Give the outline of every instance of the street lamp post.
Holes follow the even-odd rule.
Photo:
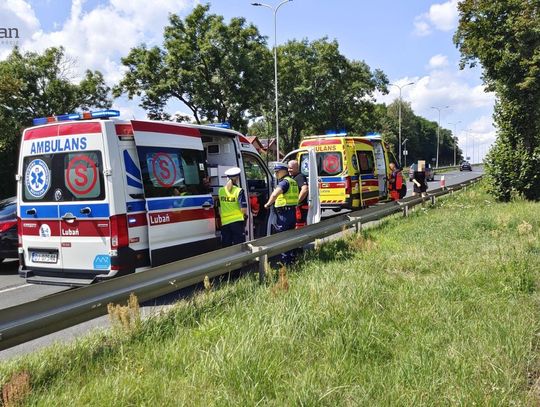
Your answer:
[[[257,2],[251,3],[251,5],[265,7],[270,9],[273,11],[274,21],[274,70],[275,75],[274,79],[275,89],[275,117],[276,125],[275,123],[276,131],[276,158],[279,162],[279,121],[278,96],[278,76],[277,53],[277,13],[279,9],[282,5],[293,0],[284,0],[276,7],[274,7],[265,3],[261,3]]]
[[[404,166],[402,167],[406,167],[406,159],[407,155],[405,154],[406,150],[406,144],[408,140],[408,138],[405,138],[405,140],[403,140],[402,144],[404,147],[403,146],[404,154],[403,156],[404,160]]]
[[[436,159],[436,168],[440,167],[439,166],[439,155],[440,135],[440,116],[441,110],[445,109],[450,107],[451,106],[437,107],[432,106],[431,108],[435,109],[437,110],[439,114],[438,118],[437,137]]]
[[[401,163],[402,157],[402,150],[401,133],[402,129],[401,128],[401,116],[402,94],[402,88],[406,87],[407,86],[412,85],[416,82],[411,82],[404,85],[390,84],[392,86],[396,86],[399,90],[399,94],[398,115],[398,142],[399,148],[398,159]]]
[[[457,136],[457,124],[462,123],[461,121],[458,121],[454,123],[448,123],[449,125],[453,125],[454,127],[454,138],[453,136],[454,142],[454,164],[452,165],[456,166],[456,144],[458,139]]]

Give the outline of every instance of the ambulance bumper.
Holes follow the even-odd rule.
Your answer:
[[[74,287],[79,287],[86,286],[101,281],[107,280],[122,275],[133,273],[137,267],[142,267],[149,264],[148,257],[148,251],[136,252],[129,248],[123,248],[118,251],[118,256],[111,256],[111,265],[117,269],[109,270],[92,270],[70,269],[57,269],[32,267],[32,269],[27,269],[23,261],[25,256],[20,252],[21,264],[19,268],[19,276],[25,279],[27,283],[35,284]]]

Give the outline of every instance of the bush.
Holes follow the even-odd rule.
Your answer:
[[[518,178],[519,158],[515,151],[504,141],[499,137],[486,157],[485,163],[486,165],[486,174],[488,178],[488,191],[500,201],[508,201],[512,198],[512,193],[515,189],[515,181]]]

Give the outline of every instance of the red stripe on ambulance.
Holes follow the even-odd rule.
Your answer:
[[[157,212],[149,214],[150,226],[157,225],[174,223],[198,220],[209,219],[214,219],[214,212],[210,210],[202,209],[190,209],[192,210],[171,211]]]
[[[147,219],[146,212],[140,212],[142,213],[132,214],[128,215],[128,227],[132,228],[133,227],[147,226]]]
[[[60,222],[57,220],[27,221],[22,221],[22,234],[28,236],[56,237],[61,235],[67,237],[108,237],[110,234],[110,229],[109,220],[105,219],[101,220],[77,220],[72,223],[68,223],[64,221]]]
[[[342,140],[336,139],[324,140],[326,139],[322,139],[320,140],[310,140],[304,141],[301,143],[301,147],[311,146],[324,145],[337,145],[342,144]]]
[[[117,136],[133,136],[133,128],[131,124],[115,124],[115,128]]]
[[[62,124],[31,129],[27,130],[24,135],[24,140],[28,140],[52,137],[71,135],[90,134],[101,133],[101,124],[94,122],[87,122],[83,123],[76,123]]]
[[[160,133],[180,135],[182,136],[199,137],[201,136],[199,129],[186,126],[153,122],[141,121],[136,121],[131,121],[133,130],[135,131],[146,132]]]

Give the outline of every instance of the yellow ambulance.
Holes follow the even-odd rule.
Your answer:
[[[343,133],[305,137],[300,144],[300,148],[306,148],[311,147],[315,149],[319,179],[319,194],[322,209],[358,209],[367,207],[389,198],[387,184],[387,176],[390,172],[389,163],[393,162],[397,163],[393,154],[379,134],[370,134],[366,136],[354,136]],[[306,174],[307,166],[307,156],[300,154],[300,164],[302,172]]]

